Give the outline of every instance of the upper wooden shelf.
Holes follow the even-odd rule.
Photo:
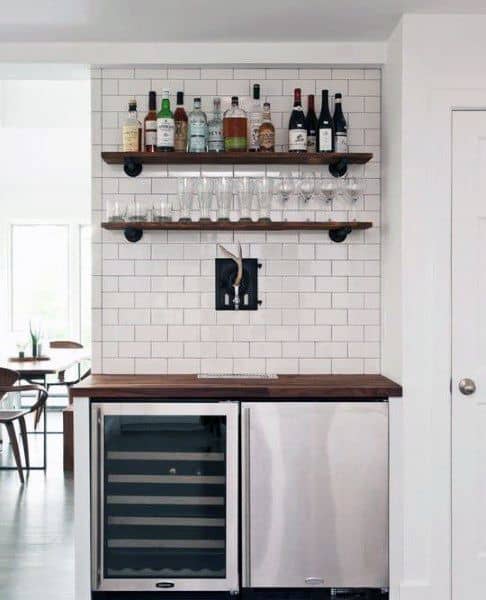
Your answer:
[[[102,159],[109,164],[124,164],[128,158],[144,164],[246,164],[250,165],[261,164],[283,164],[298,165],[302,164],[319,165],[325,165],[345,160],[350,164],[364,164],[370,161],[373,155],[369,153],[300,153],[278,152],[211,152],[199,153],[177,152],[102,152]]]
[[[278,152],[207,152],[203,153],[169,152],[102,152],[102,158],[106,163],[123,165],[126,174],[135,177],[141,173],[144,164],[151,164],[166,165],[170,164],[201,165],[207,164],[222,165],[328,165],[332,175],[341,176],[345,174],[348,164],[365,164],[373,158],[373,153],[300,153]]]

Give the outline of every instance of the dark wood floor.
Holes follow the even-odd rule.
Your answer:
[[[65,476],[62,467],[62,435],[50,434],[48,438],[48,471],[31,471],[26,477],[26,484],[22,486],[15,471],[0,471],[0,600],[74,600],[73,515],[73,486],[72,475]],[[29,435],[29,444],[31,452],[31,461],[42,459],[42,435]],[[0,465],[11,464],[10,446],[3,431],[3,449],[0,453]],[[58,430],[62,425],[60,413],[49,414],[48,430]]]

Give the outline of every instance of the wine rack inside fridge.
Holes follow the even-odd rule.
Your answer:
[[[237,407],[228,403],[201,404],[161,403],[94,403],[93,408],[93,459],[96,463],[97,482],[93,487],[94,534],[93,571],[93,589],[122,591],[163,590],[231,590],[238,586],[237,567]]]

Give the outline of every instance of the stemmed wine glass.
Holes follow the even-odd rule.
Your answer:
[[[308,202],[312,197],[314,193],[315,187],[315,180],[313,176],[306,176],[300,180],[298,186],[299,196],[305,201],[303,202]]]
[[[283,177],[278,179],[277,186],[277,193],[281,198],[282,202],[287,202],[295,190],[294,180],[290,177]]]
[[[343,192],[348,200],[354,205],[358,201],[360,200],[364,192],[364,180],[356,177],[348,177],[343,180],[342,186]]]
[[[318,186],[321,193],[325,202],[329,205],[335,198],[337,194],[338,188],[338,184],[335,179],[321,178]]]

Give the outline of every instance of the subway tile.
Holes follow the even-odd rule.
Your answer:
[[[284,341],[293,340],[297,341],[299,338],[299,329],[297,326],[289,325],[280,326],[276,325],[267,325],[266,339],[269,341]]]
[[[123,260],[128,259],[142,260],[150,258],[150,246],[141,244],[132,244],[128,243],[126,244],[121,244],[119,247],[118,258]]]
[[[249,348],[250,342],[245,342],[240,341],[236,342],[217,342],[217,357],[228,358],[249,357]]]
[[[119,309],[119,315],[118,320],[121,325],[145,325],[150,323],[150,309],[142,309]]]
[[[164,358],[135,358],[135,373],[140,375],[147,374],[166,374],[168,370],[167,364],[167,360]]]
[[[315,351],[316,357],[335,358],[347,357],[348,353],[348,344],[344,342],[317,342],[315,346]]]
[[[108,325],[103,327],[103,341],[115,341],[119,342],[126,341],[134,341],[134,327],[125,325],[124,326],[118,325]]]
[[[167,327],[163,325],[135,325],[135,341],[153,342],[167,339]]]
[[[146,292],[150,291],[150,277],[136,276],[138,277],[119,277],[119,290],[122,292]]]
[[[300,325],[299,328],[299,339],[302,341],[326,341],[331,339],[331,327],[326,325]]]
[[[177,309],[151,309],[151,323],[155,325],[168,325],[183,324],[183,312]]]
[[[200,329],[200,339],[203,341],[233,341],[233,325],[203,325]]]
[[[168,68],[168,75],[169,79],[199,79],[201,76],[201,68]]]
[[[153,342],[151,346],[152,348],[152,357],[166,357],[168,358],[181,357],[184,355],[184,347],[185,345],[181,342],[174,342],[158,341],[162,338],[159,338],[159,340]]]
[[[108,309],[113,308],[130,308],[134,307],[134,293],[126,293],[102,292],[102,299],[103,307]]]
[[[327,374],[331,373],[331,360],[324,358],[299,358],[299,372],[302,374]]]
[[[134,359],[130,358],[102,358],[102,370],[103,374],[134,374],[135,370],[135,366]]]
[[[267,372],[277,374],[289,374],[298,372],[298,358],[267,358],[266,362],[267,368]]]
[[[200,338],[200,329],[196,327],[192,326],[184,325],[174,325],[168,324],[168,341],[198,341]]]
[[[364,308],[364,295],[360,293],[332,293],[332,304],[333,308],[341,309],[352,308]]]
[[[347,311],[343,308],[330,308],[326,309],[317,309],[315,312],[315,320],[316,324],[338,325],[342,325],[347,324]]]
[[[213,341],[203,341],[201,342],[185,342],[183,345],[183,355],[188,358],[215,358],[217,355],[217,343]]]
[[[200,372],[203,373],[213,374],[214,373],[224,374],[233,373],[234,363],[233,359],[229,358],[219,358],[217,361],[212,358],[202,358],[200,362]]]
[[[282,342],[282,357],[314,357],[314,344],[313,340],[308,342]]]
[[[197,373],[201,372],[201,362],[199,358],[168,358],[168,372],[171,373],[190,374]]]
[[[337,374],[362,374],[364,371],[364,364],[362,359],[356,358],[337,358],[332,360],[332,373]]]
[[[381,80],[350,80],[349,83],[349,96],[380,96],[380,92]]]
[[[343,341],[347,342],[356,341],[363,341],[363,327],[356,325],[332,325],[332,341]]]
[[[118,344],[119,348],[119,357],[125,358],[150,357],[150,344],[146,342],[121,342]]]

